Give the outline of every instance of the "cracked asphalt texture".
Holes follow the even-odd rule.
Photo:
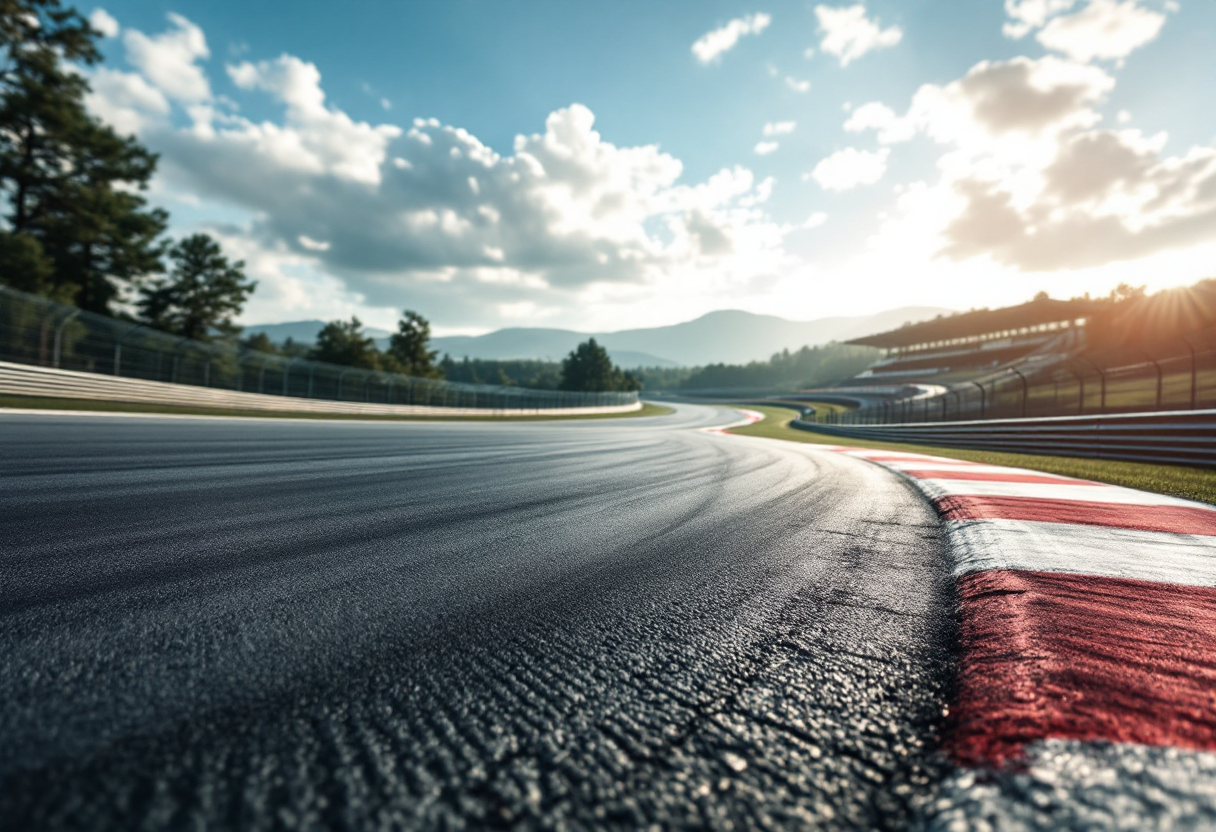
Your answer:
[[[737,419],[733,411],[681,406],[674,417],[504,424],[420,424],[5,415],[0,417],[0,810],[4,830],[268,829],[904,828],[946,770],[933,748],[951,675],[954,600],[939,525],[922,499],[897,477],[865,462],[788,443],[709,434],[697,429]]]

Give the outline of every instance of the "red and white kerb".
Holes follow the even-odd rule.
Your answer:
[[[997,827],[1216,828],[1216,506],[1049,474],[892,451],[838,447],[833,450],[870,460],[906,476],[933,504],[945,524],[960,599],[960,661],[956,700],[951,707],[945,750],[960,767],[934,811],[941,826],[985,816]]]

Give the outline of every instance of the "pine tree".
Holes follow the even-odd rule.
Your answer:
[[[309,357],[315,360],[345,366],[375,370],[380,368],[380,352],[376,349],[373,339],[363,334],[362,323],[357,317],[352,317],[350,321],[333,321],[325,325],[317,336],[316,344]]]
[[[430,333],[430,325],[426,318],[411,310],[405,310],[398,326],[398,332],[391,335],[388,352],[385,357],[386,368],[408,375],[423,378],[443,378],[443,372],[435,363],[438,352],[429,349]]]
[[[67,64],[90,65],[101,59],[94,42],[98,34],[76,11],[62,8],[57,0],[0,0],[0,185],[11,201],[6,219],[9,233],[35,239],[53,270],[49,280],[5,273],[2,279],[14,285],[21,283],[62,300],[70,300],[91,311],[106,312],[124,284],[129,285],[161,269],[158,238],[165,228],[168,216],[161,210],[149,210],[141,193],[155,169],[156,157],[131,138],[123,138],[89,114],[83,104],[88,82]],[[27,257],[35,250],[24,242],[7,253]]]
[[[595,392],[632,391],[640,389],[640,384],[630,373],[626,373],[613,364],[607,351],[592,338],[580,344],[563,361],[559,389],[572,391]]]
[[[174,264],[171,272],[146,290],[138,304],[143,320],[152,327],[197,340],[210,340],[214,335],[227,336],[235,335],[240,330],[231,320],[241,309],[257,284],[245,278],[243,261],[231,262],[224,256],[218,243],[207,234],[195,234],[180,241],[170,250],[169,255]]]

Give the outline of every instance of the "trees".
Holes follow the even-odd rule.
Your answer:
[[[316,344],[309,357],[314,360],[346,366],[374,370],[380,369],[380,354],[375,345],[373,339],[363,334],[362,323],[357,317],[352,317],[349,322],[343,321],[333,321],[325,325],[317,336]]]
[[[87,81],[67,63],[90,65],[101,59],[94,42],[98,34],[76,11],[62,8],[57,0],[0,0],[0,186],[8,197],[7,230],[19,242],[5,247],[6,265],[50,263],[50,274],[39,264],[35,275],[5,271],[4,281],[98,312],[106,312],[124,283],[131,284],[160,269],[161,248],[157,240],[167,224],[167,215],[158,209],[148,209],[141,192],[155,170],[156,156],[91,116],[84,107]],[[37,241],[40,255],[25,240]]]
[[[443,378],[443,372],[434,364],[438,353],[429,349],[430,325],[426,318],[411,310],[405,310],[398,324],[398,332],[391,335],[388,350],[385,356],[386,369],[412,376],[423,378]]]
[[[593,392],[636,391],[641,387],[634,377],[613,364],[606,350],[592,338],[580,344],[563,361],[559,389],[573,391]]]
[[[138,305],[144,321],[153,327],[196,340],[210,340],[213,334],[234,335],[240,330],[232,322],[233,316],[239,313],[257,284],[245,278],[243,261],[231,262],[224,256],[218,243],[207,234],[195,234],[180,241],[170,250],[169,255],[174,264],[170,274],[162,278],[145,292]]]

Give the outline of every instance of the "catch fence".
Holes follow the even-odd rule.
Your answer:
[[[140,324],[91,313],[0,286],[0,361],[109,376],[215,389],[313,400],[503,411],[543,411],[559,409],[618,408],[638,405],[637,392],[591,392],[557,391],[450,382],[343,366],[246,349],[231,341],[203,342],[177,337]]]

